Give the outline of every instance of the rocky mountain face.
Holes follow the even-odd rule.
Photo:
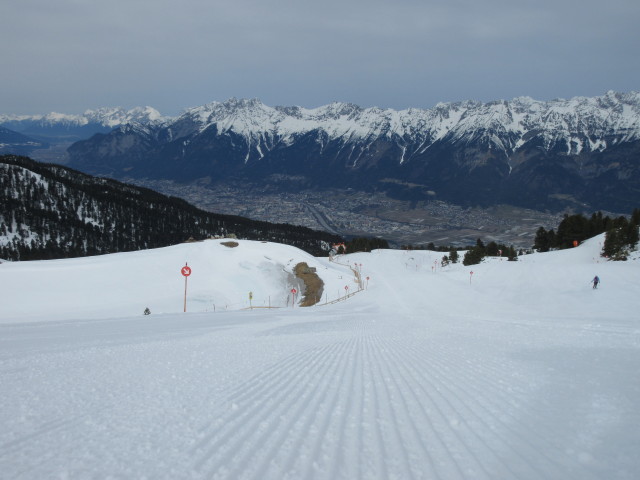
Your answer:
[[[427,110],[411,109],[399,111],[336,103],[313,109],[294,107],[269,107],[257,100],[228,100],[186,110],[180,117],[153,123],[129,123],[69,147],[70,165],[90,173],[120,177],[166,179],[188,182],[204,179],[213,182],[235,179],[288,191],[301,189],[346,188],[384,192],[398,198],[443,200],[464,205],[488,205],[504,203],[538,209],[585,208],[628,211],[640,204],[640,94],[607,92],[604,96],[544,102],[522,97],[511,101],[443,103]]]

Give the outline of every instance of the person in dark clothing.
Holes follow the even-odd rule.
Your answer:
[[[596,275],[593,279],[592,281],[593,285],[593,289],[597,289],[598,285],[600,282],[600,280],[598,276]]]

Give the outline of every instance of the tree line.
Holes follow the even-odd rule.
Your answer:
[[[179,198],[166,196],[152,190],[125,184],[111,179],[93,177],[63,166],[37,162],[25,157],[6,155],[0,157],[0,257],[9,260],[30,260],[74,257],[163,247],[190,240],[201,240],[214,236],[234,235],[239,238],[268,241],[293,245],[314,255],[326,254],[332,243],[344,241],[340,236],[303,227],[258,221],[237,216],[217,214],[199,209]]]
[[[546,252],[553,249],[564,249],[576,246],[585,240],[605,232],[605,240],[601,256],[617,260],[626,260],[630,250],[634,248],[639,240],[638,226],[640,225],[640,209],[635,208],[629,217],[623,216],[612,218],[605,216],[601,212],[593,213],[589,218],[582,214],[566,215],[560,223],[556,232],[552,229],[548,231],[542,227],[537,230],[534,242],[533,248],[540,252]]]

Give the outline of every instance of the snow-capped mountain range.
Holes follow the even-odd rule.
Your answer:
[[[413,199],[441,199],[463,204],[492,204],[501,202],[539,208],[587,207],[626,211],[640,203],[640,92],[619,93],[611,91],[601,96],[540,101],[524,96],[509,101],[441,103],[430,109],[392,110],[337,102],[315,108],[268,106],[256,99],[231,99],[190,108],[176,118],[165,117],[150,107],[131,109],[103,109],[86,112],[82,119],[60,115],[42,116],[39,122],[86,122],[85,127],[101,122],[102,135],[78,141],[67,150],[71,166],[95,174],[139,178],[162,178],[188,182],[203,178],[221,182],[231,177],[286,190],[305,188],[349,188],[385,191],[394,196]]]
[[[17,134],[25,136],[27,140],[19,143],[4,140],[0,133],[0,150],[4,153],[23,153],[30,154],[31,151],[58,144],[68,144],[89,138],[97,133],[106,134],[118,126],[132,123],[150,125],[159,125],[168,120],[156,110],[150,107],[136,107],[129,110],[119,107],[89,110],[77,115],[52,112],[47,114],[31,115],[0,114],[0,128],[8,129],[13,135]],[[9,138],[9,134],[3,137]]]
[[[21,130],[19,124],[38,124],[42,126],[70,126],[79,127],[91,124],[97,124],[106,127],[112,128],[129,123],[141,123],[146,124],[163,122],[165,119],[158,111],[151,107],[146,107],[137,107],[127,110],[121,107],[109,107],[99,108],[95,110],[88,109],[82,114],[68,114],[53,112],[47,114],[27,115],[5,114],[0,114],[0,124],[9,124],[18,125],[17,130]]]
[[[220,133],[231,132],[242,135],[258,152],[273,145],[276,139],[286,144],[292,142],[296,136],[317,130],[326,132],[329,140],[341,138],[353,142],[372,141],[381,137],[405,139],[407,145],[422,139],[421,152],[432,143],[447,137],[456,140],[474,141],[482,134],[498,148],[514,151],[523,146],[532,134],[543,136],[545,147],[550,148],[564,142],[568,154],[579,153],[585,150],[603,150],[608,146],[605,137],[613,136],[612,144],[640,139],[640,92],[619,93],[610,91],[599,97],[577,97],[567,100],[538,101],[528,97],[519,97],[509,101],[501,100],[485,103],[474,101],[438,104],[430,109],[411,108],[403,110],[384,109],[376,107],[362,108],[354,104],[337,102],[316,108],[268,106],[256,99],[230,99],[224,102],[215,102],[187,109],[180,117],[168,117],[151,107],[136,107],[128,110],[121,107],[106,107],[87,111],[78,115],[53,112],[39,115],[0,114],[0,125],[26,125],[78,127],[94,124],[113,129],[128,124],[137,124],[158,127],[167,126],[175,138],[200,132],[214,124]],[[12,128],[21,132],[25,128]]]
[[[441,103],[430,109],[415,109],[398,110],[376,108],[363,108],[347,103],[334,103],[313,109],[297,107],[269,107],[258,100],[232,99],[222,103],[216,102],[189,109],[175,121],[170,129],[178,131],[176,137],[201,132],[215,124],[219,134],[230,132],[244,136],[248,146],[253,146],[258,154],[264,149],[269,150],[278,142],[290,144],[300,135],[315,131],[326,132],[328,141],[342,139],[349,143],[361,142],[370,143],[380,138],[395,139],[406,147],[415,146],[413,153],[423,153],[432,143],[447,138],[453,141],[475,141],[481,138],[506,151],[516,151],[530,140],[531,135],[543,137],[545,148],[550,149],[563,143],[568,154],[605,149],[608,141],[615,143],[640,139],[640,93],[634,92],[624,94],[611,91],[600,97],[577,97],[569,100],[537,101],[528,97],[520,97],[510,101]]]

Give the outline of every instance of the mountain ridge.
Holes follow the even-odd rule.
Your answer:
[[[294,106],[268,106],[257,99],[230,99],[189,108],[177,117],[164,117],[152,107],[139,107],[130,110],[105,108],[92,111],[72,126],[68,117],[59,113],[40,117],[36,126],[32,121],[30,137],[45,142],[57,133],[68,142],[65,162],[80,171],[117,178],[166,179],[183,182],[240,180],[286,192],[310,189],[351,188],[363,191],[380,191],[399,199],[422,200],[436,199],[463,205],[491,205],[503,203],[541,210],[581,209],[627,211],[640,203],[640,92],[608,92],[602,96],[540,101],[528,97],[482,102],[471,100],[438,104],[429,109],[410,108],[402,110],[374,107],[363,108],[352,103],[336,102],[314,108]],[[102,124],[88,122],[101,116]]]
[[[577,96],[568,100],[560,99],[541,101],[526,96],[516,97],[512,100],[441,102],[430,108],[424,109],[412,107],[400,110],[376,107],[364,108],[351,103],[335,102],[314,108],[295,106],[268,106],[257,99],[238,99],[233,97],[223,102],[216,101],[185,109],[182,114],[174,117],[164,116],[152,107],[135,107],[128,110],[121,107],[103,107],[78,114],[51,113],[30,115],[0,114],[0,125],[36,122],[40,125],[84,126],[92,122],[112,129],[131,123],[155,126],[177,123],[188,119],[194,121],[200,132],[213,124],[220,125],[220,133],[232,129],[235,133],[259,135],[269,132],[285,137],[290,134],[307,133],[321,127],[334,137],[347,135],[362,138],[383,133],[400,136],[415,135],[421,132],[436,141],[453,130],[459,138],[479,128],[505,127],[505,131],[524,134],[541,125],[556,131],[563,125],[565,135],[588,130],[590,125],[599,124],[604,127],[594,133],[601,135],[614,132],[625,132],[624,141],[640,138],[640,93],[633,91],[626,93],[610,91],[601,96],[591,97]],[[516,150],[522,145],[522,141],[509,146]],[[602,144],[590,144],[591,148],[603,148]],[[24,129],[7,127],[20,133]],[[589,118],[604,113],[600,118]]]
[[[87,109],[83,114],[68,114],[56,112],[52,112],[45,114],[24,115],[14,114],[0,114],[0,124],[28,122],[40,122],[41,125],[52,125],[56,124],[82,126],[91,123],[96,123],[108,127],[114,127],[122,124],[134,122],[145,123],[160,122],[170,117],[163,117],[157,110],[149,106],[145,107],[135,107],[128,110],[122,107],[103,107],[95,109]]]
[[[640,93],[632,92],[624,94],[611,91],[600,97],[575,97],[569,100],[536,101],[528,97],[518,97],[510,101],[501,100],[484,103],[470,100],[461,102],[440,103],[431,109],[410,108],[403,110],[384,109],[377,107],[362,108],[353,104],[337,102],[311,109],[299,107],[269,107],[256,99],[230,99],[225,102],[215,102],[188,109],[174,120],[188,119],[195,120],[201,131],[214,124],[218,125],[221,133],[232,129],[235,133],[256,135],[272,133],[285,137],[291,134],[307,133],[320,127],[335,137],[347,135],[361,139],[382,134],[404,136],[422,134],[434,141],[441,139],[450,132],[455,132],[458,139],[479,128],[489,129],[501,125],[508,132],[525,134],[542,125],[543,129],[557,131],[559,127],[564,127],[562,133],[566,136],[572,133],[587,132],[590,126],[600,126],[599,130],[590,133],[602,135],[621,131],[625,132],[624,141],[640,138]],[[517,150],[523,143],[514,143],[510,148]],[[593,149],[604,145],[588,145]]]
[[[425,200],[437,199],[465,205],[488,205],[504,203],[530,208],[560,210],[568,207],[625,211],[640,204],[640,166],[636,160],[640,154],[640,94],[609,92],[599,97],[575,97],[569,100],[537,101],[525,96],[509,101],[440,103],[430,110],[408,109],[399,111],[337,102],[311,109],[299,107],[270,107],[256,99],[232,99],[191,108],[178,117],[158,124],[130,124],[117,127],[109,133],[76,143],[68,149],[70,165],[90,173],[118,177],[169,179],[188,183],[203,179],[219,182],[234,178],[287,192],[304,188],[320,189],[341,188],[381,191],[397,198]]]

